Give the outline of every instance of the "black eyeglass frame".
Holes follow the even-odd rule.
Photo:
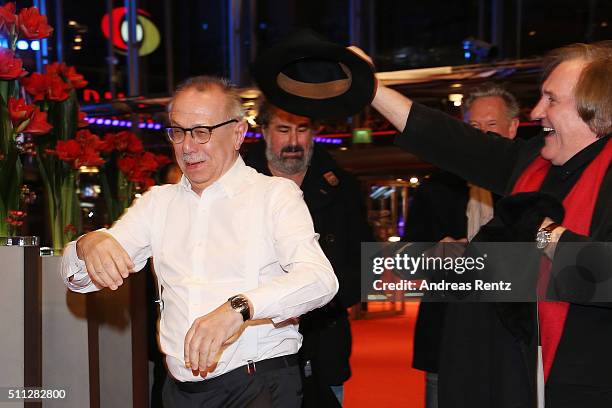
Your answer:
[[[221,127],[231,123],[238,123],[238,120],[234,118],[218,124],[210,126],[203,125],[195,126],[191,128],[185,128],[178,126],[171,126],[165,127],[167,137],[171,143],[178,144],[183,143],[188,131],[191,135],[191,136],[195,142],[201,144],[205,144],[209,142],[212,137],[213,130]],[[209,134],[208,139],[203,142],[200,141],[194,137],[193,131],[199,129],[204,129],[208,130]],[[177,142],[173,140],[170,134],[174,129],[179,129],[183,131],[183,137],[181,141]]]

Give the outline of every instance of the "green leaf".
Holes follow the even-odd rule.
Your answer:
[[[14,140],[12,124],[11,122],[7,104],[4,97],[0,96],[0,145],[0,153],[6,156],[9,152],[10,146],[14,145]],[[0,81],[0,85],[5,82],[7,81]]]

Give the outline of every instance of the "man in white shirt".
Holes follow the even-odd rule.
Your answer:
[[[167,131],[179,165],[184,174],[179,184],[154,187],[140,198],[110,229],[92,232],[69,244],[64,253],[62,275],[71,290],[85,293],[107,287],[115,291],[130,274],[141,269],[152,255],[163,305],[160,323],[160,344],[171,376],[164,388],[164,404],[168,407],[212,406],[225,407],[259,406],[296,407],[300,405],[301,387],[296,355],[301,343],[301,337],[291,319],[329,302],[337,292],[338,284],[330,264],[320,248],[310,215],[298,187],[287,179],[265,176],[246,166],[238,153],[247,129],[243,116],[240,97],[226,80],[208,77],[194,77],[178,88],[169,106],[170,126]]]

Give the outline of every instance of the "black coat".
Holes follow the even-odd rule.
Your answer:
[[[330,155],[321,147],[315,144],[311,162],[301,186],[307,206],[313,219],[315,231],[320,235],[319,244],[332,265],[339,282],[339,291],[329,304],[300,317],[300,331],[304,337],[300,353],[301,362],[311,360],[313,377],[321,385],[319,393],[326,392],[330,395],[329,385],[340,385],[351,376],[349,362],[352,342],[347,308],[359,302],[361,297],[360,260],[361,242],[373,241],[373,234],[367,222],[367,215],[362,194],[358,183],[353,177],[338,167]],[[246,164],[265,174],[270,175],[265,156],[265,142],[249,146],[245,160]],[[307,389],[312,386],[310,379],[305,385],[304,406],[314,405]],[[323,396],[318,395],[318,407],[331,405],[321,401]]]
[[[466,304],[455,304],[448,310],[441,348],[439,378],[439,407],[536,407],[537,320],[535,303],[509,304]],[[542,138],[512,141],[483,133],[440,112],[414,103],[403,133],[396,138],[397,144],[426,160],[475,184],[502,195],[509,194],[517,179],[525,169],[539,154],[543,142]],[[595,304],[561,296],[561,300],[571,301],[563,333],[545,389],[547,408],[572,407],[612,407],[612,309],[609,304]],[[588,244],[593,241],[612,242],[612,169],[608,168],[597,199],[588,238],[568,231],[562,237],[556,251],[553,269],[558,258],[563,256],[564,243],[569,242]],[[611,263],[595,265],[604,271]],[[608,244],[608,260],[612,250]]]
[[[442,171],[433,173],[430,177],[423,180],[412,196],[403,241],[416,242],[437,242],[448,236],[458,239],[467,237],[467,222],[466,209],[469,198],[469,189],[466,182],[452,173]],[[440,302],[421,302],[414,331],[413,367],[420,370],[436,373],[438,369],[439,349],[446,309],[446,303]]]

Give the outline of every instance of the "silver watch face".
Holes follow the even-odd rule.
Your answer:
[[[547,231],[541,230],[536,235],[536,247],[539,249],[544,249],[549,243],[551,239],[551,233]]]

